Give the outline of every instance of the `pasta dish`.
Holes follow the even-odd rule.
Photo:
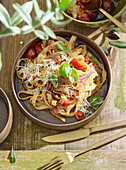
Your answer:
[[[80,44],[77,41],[77,37],[73,35],[68,41],[64,38],[57,35],[56,40],[51,39],[40,42],[35,44],[27,50],[22,58],[17,62],[16,69],[17,75],[23,84],[24,90],[18,92],[18,98],[22,100],[29,100],[36,110],[41,110],[45,109],[50,111],[50,113],[57,117],[65,122],[66,117],[71,117],[76,116],[77,120],[81,120],[91,114],[99,107],[103,100],[98,96],[92,95],[101,88],[104,83],[106,79],[106,72],[103,65],[94,57],[87,50],[86,45]]]

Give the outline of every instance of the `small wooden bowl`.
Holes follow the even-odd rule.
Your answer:
[[[69,118],[67,117],[65,123],[51,114],[47,111],[46,110],[40,111],[36,110],[30,103],[29,100],[23,101],[18,99],[17,95],[20,90],[22,90],[20,86],[21,83],[18,78],[16,74],[16,65],[19,59],[23,57],[26,50],[32,46],[34,44],[41,41],[40,40],[39,38],[35,38],[29,42],[22,48],[17,57],[14,63],[12,71],[12,87],[15,98],[21,108],[28,117],[33,121],[44,127],[52,129],[63,130],[69,130],[78,128],[89,123],[90,122],[100,114],[104,107],[107,99],[109,95],[112,81],[112,77],[111,68],[108,60],[106,56],[103,52],[98,45],[91,40],[85,36],[81,34],[75,32],[63,30],[58,30],[60,31],[55,31],[56,35],[63,37],[69,38],[73,35],[77,36],[78,41],[81,42],[86,45],[88,50],[95,56],[99,57],[100,60],[104,65],[107,72],[107,79],[105,85],[104,100],[100,107],[91,115],[84,119],[80,121],[77,121],[75,117],[76,116]]]
[[[13,118],[13,113],[11,104],[9,99],[6,94],[2,89],[1,87],[0,90],[0,143],[2,143],[6,138],[10,132],[12,126]]]

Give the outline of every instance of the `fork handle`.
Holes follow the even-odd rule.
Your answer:
[[[122,137],[126,136],[126,129],[116,134],[111,136],[111,137],[106,138],[106,139],[99,142],[91,146],[86,148],[75,155],[77,156],[81,154],[85,153],[89,151],[97,148],[109,143],[114,141]]]

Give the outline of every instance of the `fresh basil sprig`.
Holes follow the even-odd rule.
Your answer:
[[[57,48],[61,51],[63,51],[67,53],[70,51],[72,51],[67,47],[66,46],[63,42],[58,41],[60,42],[57,42]]]
[[[97,96],[91,95],[88,102],[89,102],[90,106],[93,107],[96,111],[102,103],[103,101],[101,97],[99,96]]]
[[[0,71],[2,68],[2,55],[0,51]]]
[[[56,74],[52,74],[52,77],[51,75],[50,80],[55,88],[58,86],[58,76]]]
[[[59,71],[60,75],[64,77],[64,78],[68,78],[69,77],[71,73],[71,69],[70,65],[66,62],[64,63],[63,63],[60,67]]]
[[[59,3],[59,1],[58,0],[54,0],[52,1],[54,4],[51,3],[51,0],[46,0],[46,3],[47,11],[45,11],[41,10],[37,1],[38,0],[34,0],[27,2],[22,5],[21,5],[17,3],[12,4],[12,5],[15,10],[14,15],[13,13],[12,18],[9,14],[6,8],[1,4],[0,5],[0,21],[4,24],[5,28],[5,29],[0,32],[0,38],[4,37],[9,36],[20,34],[27,34],[31,32],[32,32],[41,39],[46,40],[50,37],[55,39],[56,37],[55,33],[45,24],[49,21],[51,21],[53,25],[60,27],[64,26],[70,23],[71,21],[71,19],[70,19],[63,21],[64,19],[64,17],[61,12],[67,8],[71,3],[75,1],[76,0],[64,0]],[[20,27],[16,26],[22,22],[23,20],[27,24],[22,27]],[[34,6],[34,10],[36,15],[33,19],[32,16],[30,14],[33,9]],[[35,28],[41,27],[42,29],[40,30]]]
[[[64,77],[64,78],[68,78],[69,76],[69,80],[74,84],[76,84],[78,82],[79,78],[79,72],[76,68],[72,67],[71,69],[70,65],[66,62],[62,64],[59,70],[60,75]]]
[[[74,84],[76,84],[78,82],[79,78],[79,71],[73,67],[72,67],[70,76],[69,77],[70,81]]]
[[[13,147],[12,147],[10,155],[11,161],[11,163],[15,163],[16,161],[15,153]]]
[[[110,41],[109,43],[114,46],[119,47],[126,47],[126,42],[122,41]]]

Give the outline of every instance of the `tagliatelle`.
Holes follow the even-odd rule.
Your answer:
[[[17,63],[16,69],[18,78],[21,79],[23,84],[24,84],[25,90],[18,92],[18,98],[22,100],[29,100],[32,105],[38,110],[49,109],[51,114],[52,114],[60,119],[65,122],[65,117],[73,117],[79,111],[86,113],[91,112],[88,110],[89,106],[87,99],[92,94],[100,89],[103,85],[106,79],[107,75],[103,65],[98,61],[96,65],[90,61],[86,62],[85,56],[86,56],[88,52],[85,45],[81,44],[81,45],[76,46],[77,37],[73,35],[69,41],[61,37],[57,36],[57,40],[52,40],[42,41],[41,45],[42,51],[33,59],[25,58],[21,58]],[[74,85],[71,81],[69,77],[65,78],[60,75],[59,70],[63,63],[67,62],[71,68],[73,67],[78,69],[80,79]],[[69,52],[61,51],[57,48],[57,41],[64,43],[70,50]],[[74,66],[73,62],[75,58],[79,65],[75,64]],[[50,79],[54,73],[56,79]],[[57,84],[54,88],[54,83],[59,83]]]

